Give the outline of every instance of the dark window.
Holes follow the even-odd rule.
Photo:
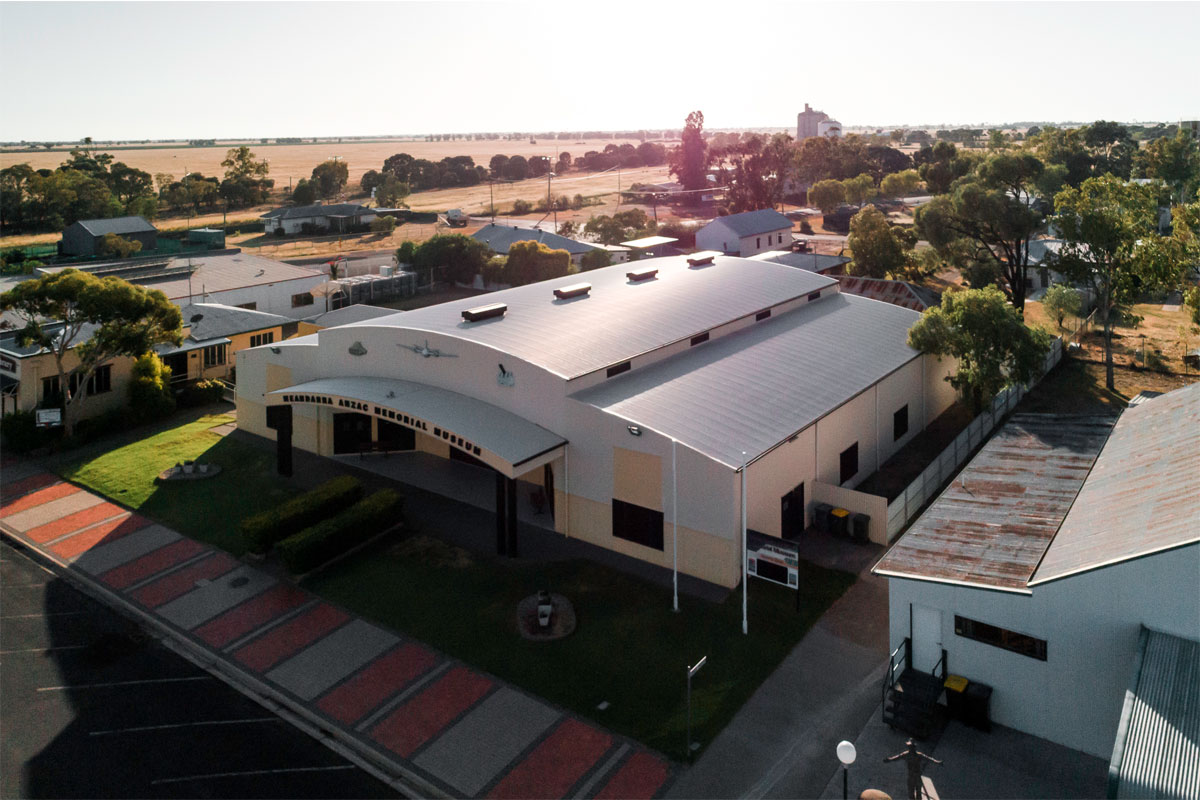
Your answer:
[[[771,316],[771,309],[758,312],[755,316],[755,321],[761,321],[767,319]]]
[[[88,381],[86,394],[91,395],[105,393],[111,391],[111,365],[106,364],[97,368]],[[61,395],[59,379],[57,375],[42,380],[42,402],[49,405],[60,404],[66,400]],[[78,394],[80,377],[79,373],[70,373],[68,383],[72,396]]]
[[[612,505],[613,536],[662,551],[664,547],[663,522],[664,513],[619,500],[613,498]]]
[[[814,301],[820,298],[821,294],[820,290],[815,292],[811,293],[807,296],[807,301]]]
[[[250,310],[256,310],[257,302],[250,302],[248,303],[240,304],[235,307]]]
[[[840,454],[840,483],[845,483],[856,475],[859,471],[858,458],[858,443],[856,442]]]
[[[782,245],[783,239],[783,235],[781,232],[778,236],[778,243]]]
[[[760,248],[761,246],[761,237],[756,237],[756,249]]]
[[[710,336],[709,332],[705,332],[692,337],[690,342],[691,346],[695,346],[703,343],[708,341]]]
[[[256,347],[272,343],[274,340],[274,332],[267,332],[265,333],[257,334],[250,336],[250,347]]]
[[[222,344],[205,347],[203,353],[203,362],[205,368],[224,365],[226,361],[226,346]]]
[[[1028,635],[1011,631],[956,615],[955,620],[955,634],[1043,661],[1047,661],[1047,642]]]
[[[314,303],[314,298],[310,293],[304,292],[292,296],[291,303],[293,308],[311,305]]]
[[[908,410],[907,404],[893,414],[894,442],[900,439],[909,431]]]
[[[608,378],[613,377],[628,371],[631,369],[631,362],[627,361],[608,368],[606,373]]]
[[[103,393],[111,391],[111,364],[98,367],[88,382],[87,393],[91,395]]]

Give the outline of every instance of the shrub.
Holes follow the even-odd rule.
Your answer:
[[[532,205],[530,202],[523,199],[518,199],[513,202],[512,215],[522,215],[530,213],[532,209]]]
[[[244,519],[240,525],[247,549],[263,554],[269,550],[272,544],[297,533],[325,518],[347,504],[355,502],[362,494],[361,481],[351,476],[341,476],[325,483],[272,509]]]
[[[400,521],[403,504],[403,497],[395,490],[385,489],[375,493],[338,514],[284,539],[279,545],[280,556],[288,570],[294,574],[307,572],[372,537]]]
[[[390,216],[379,216],[370,223],[370,232],[377,233],[391,234],[396,229],[396,221],[394,217]]]
[[[395,256],[398,263],[402,265],[413,263],[416,246],[414,242],[410,241],[404,241],[396,251]]]
[[[163,365],[158,355],[151,351],[137,358],[132,368],[132,378],[129,388],[131,409],[139,417],[149,420],[161,418],[172,412],[175,407],[175,400],[170,387],[171,369]]]
[[[813,235],[814,231],[811,225],[807,219],[802,219],[799,226],[801,233],[809,235]]]
[[[3,437],[4,449],[18,453],[27,453],[48,443],[50,438],[45,429],[37,429],[34,411],[17,411],[6,413],[0,421],[0,433]]]
[[[273,235],[279,238],[283,238],[286,234],[285,228],[281,226],[282,227],[276,227],[273,231]]]
[[[195,407],[220,402],[223,398],[225,389],[220,381],[213,379],[204,379],[197,382],[185,388],[179,396],[178,401],[180,406],[187,408]]]

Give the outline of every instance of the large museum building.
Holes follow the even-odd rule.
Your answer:
[[[742,574],[743,526],[771,537],[794,537],[810,522],[815,497],[854,487],[951,404],[954,393],[944,379],[953,365],[907,347],[906,333],[920,315],[904,308],[840,292],[836,279],[782,265],[709,253],[638,261],[351,324],[237,353],[238,427],[278,441],[281,465],[286,469],[292,446],[327,457],[370,450],[415,451],[474,464],[478,481],[495,481],[498,550],[515,550],[515,498],[519,481],[543,488],[555,531],[669,568],[676,556],[680,571],[730,588]],[[871,520],[871,539],[885,541],[886,520]]]

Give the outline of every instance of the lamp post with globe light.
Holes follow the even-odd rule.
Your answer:
[[[843,800],[848,800],[848,768],[856,760],[856,750],[854,744],[843,739],[837,746],[836,750],[837,756],[843,767]]]

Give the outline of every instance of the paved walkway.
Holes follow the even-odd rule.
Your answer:
[[[673,779],[674,769],[664,758],[411,640],[369,623],[298,588],[39,469],[5,459],[0,477],[0,530],[70,573],[75,579],[158,628],[205,663],[256,694],[277,701],[389,773],[400,777],[420,794],[477,797],[652,797],[662,795]]]

